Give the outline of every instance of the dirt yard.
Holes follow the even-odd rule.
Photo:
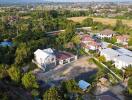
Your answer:
[[[58,66],[55,68],[47,72],[44,72],[40,71],[36,73],[36,75],[39,80],[44,80],[45,82],[45,80],[49,81],[50,80],[54,81],[61,80],[65,80],[74,78],[81,79],[79,78],[83,79],[82,78],[84,79],[91,75],[91,74],[95,74],[96,72],[97,66],[93,64],[89,64],[88,61],[89,57],[83,57],[74,62],[69,64]]]

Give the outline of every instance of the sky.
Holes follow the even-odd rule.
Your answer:
[[[114,2],[121,1],[132,1],[132,0],[0,0],[0,3],[3,2],[9,3],[8,2],[10,3],[11,1],[13,3],[18,2],[16,3],[21,2],[43,2],[47,1],[58,2],[88,2],[93,1],[97,2],[95,1],[103,2],[114,1],[112,2],[116,1]]]

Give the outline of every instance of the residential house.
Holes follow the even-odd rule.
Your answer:
[[[127,56],[125,55],[121,55],[123,56],[119,56],[115,58],[114,59],[114,63],[117,68],[120,69],[124,68],[130,65],[132,65],[132,57]]]
[[[56,61],[57,65],[61,65],[69,63],[74,61],[77,60],[77,56],[72,54],[72,53],[67,52],[63,51],[55,51]]]
[[[129,36],[127,35],[121,35],[123,36],[119,36],[115,37],[117,38],[117,43],[124,45],[128,45]]]
[[[54,54],[53,50],[50,48],[42,50],[39,49],[34,52],[34,58],[37,63],[42,69],[46,69],[47,66],[52,66],[50,65],[55,66],[56,66],[56,56]]]
[[[124,55],[132,57],[132,51],[129,50],[124,48],[121,48],[117,49],[118,52]]]
[[[48,67],[55,67],[57,65],[61,65],[69,63],[74,61],[77,60],[77,56],[72,54],[68,52],[62,51],[57,51],[53,49],[49,48],[47,49],[41,50],[39,49],[34,52],[34,56],[35,62],[38,66],[39,67],[44,70]]]
[[[85,50],[87,52],[90,50],[97,50],[100,46],[101,44],[96,41],[89,35],[83,35],[82,38],[81,43],[82,41],[82,46]]]
[[[114,50],[110,48],[106,48],[106,49],[101,50],[100,55],[105,57],[106,59],[106,61],[113,61],[114,59],[115,58],[121,55],[120,53],[115,50]]]
[[[105,38],[112,38],[115,34],[115,32],[109,29],[106,29],[104,30],[98,34],[98,37],[102,39]]]

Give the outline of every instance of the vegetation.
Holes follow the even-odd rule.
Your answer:
[[[130,77],[128,81],[128,88],[129,94],[131,94],[132,96],[132,77]]]
[[[43,100],[63,100],[61,96],[61,95],[56,87],[53,87],[51,88],[45,92],[43,96]]]
[[[12,67],[8,69],[8,73],[11,78],[14,82],[19,83],[20,82],[21,74],[20,69],[16,67],[12,66]]]
[[[26,89],[27,88],[31,89],[34,88],[38,88],[39,87],[36,79],[34,75],[30,72],[29,72],[25,74],[24,75],[22,78],[22,83]]]

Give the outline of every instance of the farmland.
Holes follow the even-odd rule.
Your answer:
[[[115,25],[117,19],[105,18],[104,18],[90,17],[93,18],[94,21],[100,22],[106,25],[113,25],[111,26]],[[72,17],[67,19],[72,20],[75,22],[79,22],[80,23],[85,19],[88,17]],[[123,18],[122,22],[127,25],[131,27],[132,27],[132,20],[124,20]]]

